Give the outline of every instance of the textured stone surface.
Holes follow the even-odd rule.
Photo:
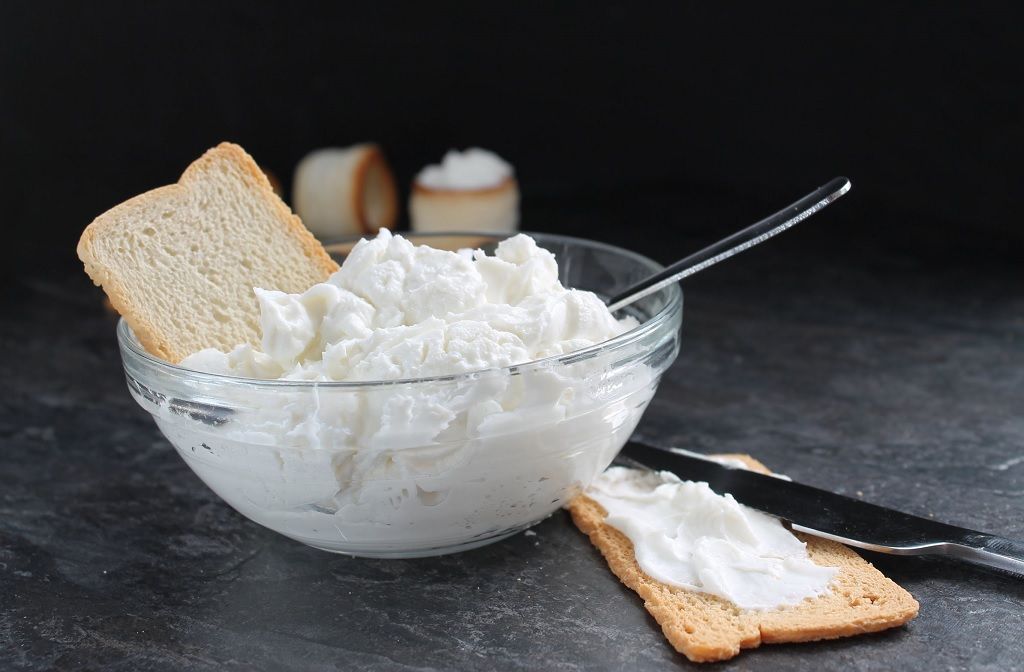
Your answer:
[[[689,664],[669,648],[632,593],[622,587],[562,512],[523,535],[461,555],[412,561],[356,560],[309,549],[250,523],[218,500],[185,466],[124,389],[110,318],[100,310],[98,293],[73,269],[65,281],[20,280],[5,294],[0,332],[4,394],[0,402],[0,669],[243,670],[409,669],[594,670],[686,668]],[[785,243],[772,254],[752,253],[688,282],[683,350],[637,432],[643,440],[704,451],[747,452],[797,479],[962,525],[1024,539],[1024,284],[1016,265],[923,269],[912,256],[870,257],[849,249],[841,263]],[[745,653],[728,666],[738,670],[1024,669],[1024,581],[947,561],[871,556],[880,569],[909,589],[921,603],[921,616],[902,630],[836,642],[768,647]]]

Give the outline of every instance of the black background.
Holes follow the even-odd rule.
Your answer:
[[[840,247],[861,257],[898,251],[933,267],[1018,263],[1024,244],[1020,212],[1024,153],[1022,24],[1012,5],[989,3],[950,5],[883,3],[867,6],[694,3],[546,3],[526,7],[505,3],[40,3],[4,2],[0,24],[0,178],[5,215],[3,269],[47,273],[73,268],[76,237],[94,216],[136,193],[174,181],[189,162],[221,139],[238,141],[288,186],[294,164],[311,148],[374,140],[384,145],[405,193],[413,173],[449,148],[476,145],[494,149],[515,164],[523,189],[523,228],[571,233],[630,245],[664,261],[748,223],[840,173],[851,177],[855,190],[832,211],[777,243],[778,254],[805,248],[818,256]]]

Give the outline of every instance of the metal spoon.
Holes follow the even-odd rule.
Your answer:
[[[837,177],[780,211],[675,263],[654,275],[634,285],[608,300],[608,309],[614,312],[667,286],[758,244],[815,214],[849,191],[852,186],[846,177]]]

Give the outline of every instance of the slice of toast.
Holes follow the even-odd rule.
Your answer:
[[[808,599],[798,605],[768,610],[745,610],[722,598],[664,584],[645,574],[636,562],[631,541],[616,529],[604,523],[607,513],[601,505],[585,495],[578,495],[568,505],[573,521],[602,553],[614,574],[644,599],[644,606],[661,626],[666,637],[675,649],[694,662],[720,661],[734,657],[744,648],[754,648],[763,643],[798,642],[837,638],[878,631],[902,625],[917,615],[919,606],[912,596],[847,547],[837,543],[806,535],[796,534],[806,545],[811,560],[820,565],[840,568],[829,595]],[[752,470],[770,473],[763,464],[746,455],[727,455],[742,461]]]
[[[228,350],[241,343],[259,344],[259,310],[253,287],[298,293],[325,279],[339,267],[272,189],[269,181],[251,157],[239,146],[223,142],[189,165],[177,184],[158,188],[135,197],[98,216],[83,232],[76,251],[92,280],[103,288],[113,304],[148,351],[173,363],[203,348]]]

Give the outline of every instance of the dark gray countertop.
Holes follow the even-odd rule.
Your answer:
[[[124,389],[110,318],[100,308],[98,295],[75,270],[62,280],[18,280],[5,296],[0,331],[4,393],[0,405],[0,669],[246,670],[409,669],[637,670],[686,668],[691,665],[669,647],[635,595],[622,586],[562,511],[524,535],[456,556],[407,561],[354,559],[309,549],[250,523],[221,502],[191,473]],[[1024,282],[1014,264],[927,269],[907,255],[862,262],[855,249],[838,261],[781,244],[774,254],[755,253],[695,278],[688,285],[682,352],[637,431],[641,439],[703,451],[746,452],[797,479],[965,526],[1024,539]],[[730,669],[1024,669],[1024,581],[945,561],[871,556],[873,562],[921,601],[920,617],[898,630],[835,642],[762,647],[729,662]]]

